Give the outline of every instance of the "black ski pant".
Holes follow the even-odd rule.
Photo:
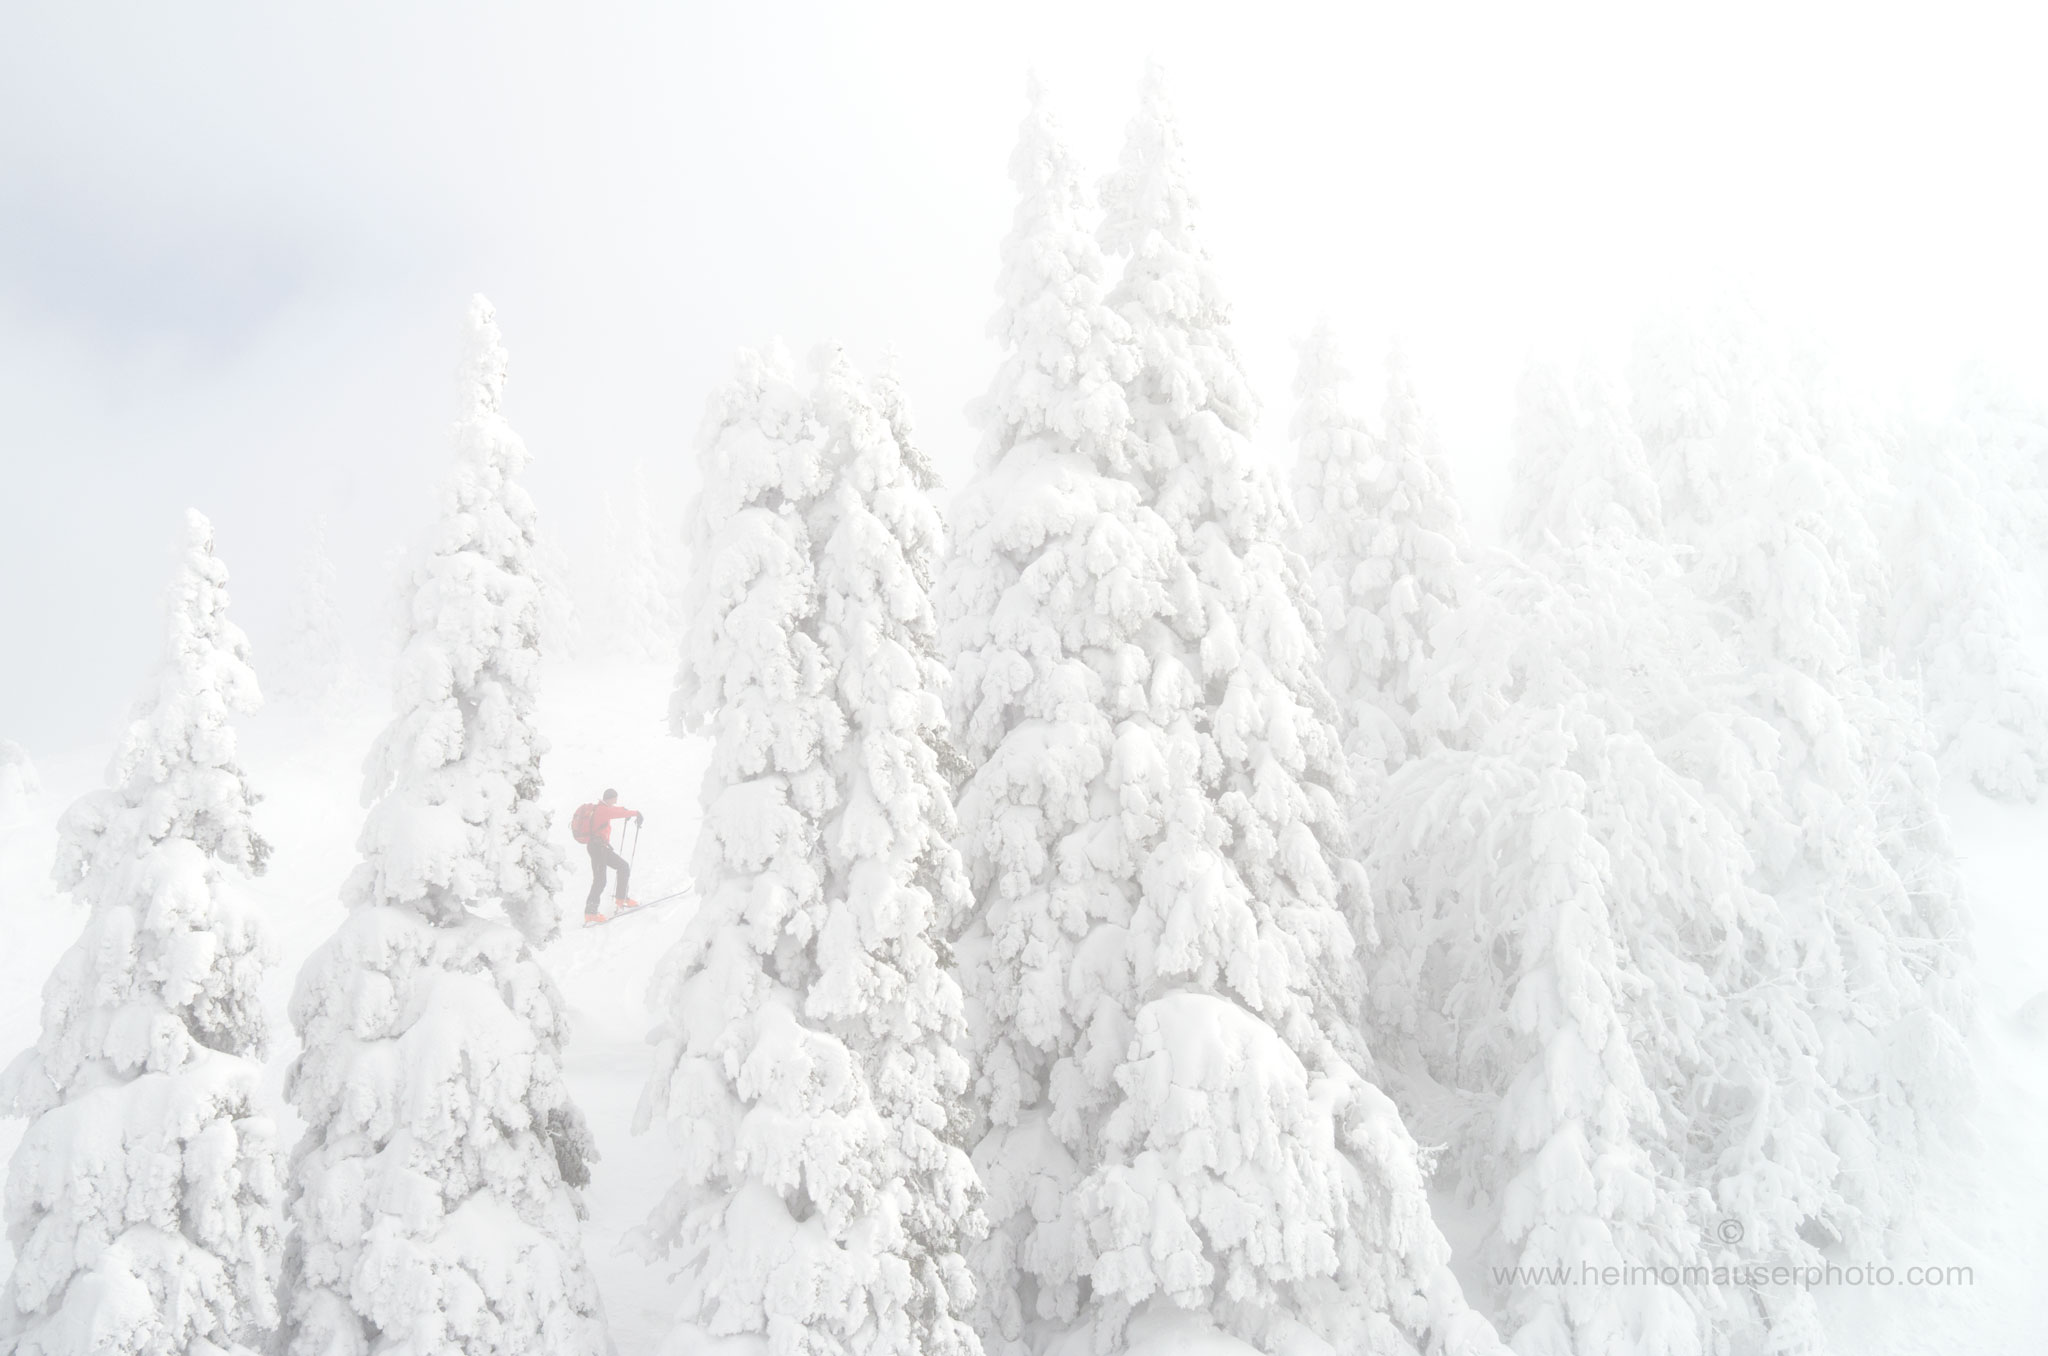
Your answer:
[[[586,914],[596,913],[605,884],[607,867],[617,872],[615,900],[623,900],[628,897],[629,865],[605,840],[594,838],[587,844],[592,868],[592,882],[586,901]]]

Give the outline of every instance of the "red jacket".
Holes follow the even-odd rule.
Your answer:
[[[594,841],[610,842],[609,830],[611,821],[619,819],[634,817],[638,812],[623,806],[598,803],[594,805],[591,820],[592,837]]]

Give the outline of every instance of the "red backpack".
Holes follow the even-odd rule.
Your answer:
[[[574,811],[571,822],[571,830],[575,843],[587,845],[591,840],[595,831],[595,817],[600,807],[594,803],[587,803],[580,806]]]

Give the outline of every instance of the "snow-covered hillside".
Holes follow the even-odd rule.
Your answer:
[[[577,924],[585,878],[579,873],[559,900],[568,931],[544,952],[543,961],[569,998],[575,1039],[567,1055],[572,1091],[593,1123],[603,1158],[593,1174],[586,1246],[606,1294],[612,1329],[623,1350],[650,1350],[673,1316],[658,1274],[618,1248],[622,1236],[645,1218],[647,1182],[663,1177],[661,1137],[630,1135],[631,1116],[650,1067],[646,986],[655,962],[677,938],[690,905],[687,897],[612,927],[582,931]],[[306,958],[341,922],[340,885],[356,862],[361,810],[354,802],[364,754],[383,719],[373,708],[315,716],[286,700],[243,722],[243,761],[260,796],[256,825],[274,846],[269,872],[237,889],[267,920],[279,953],[263,998],[274,1029],[264,1084],[283,1144],[295,1143],[301,1128],[280,1096],[285,1066],[298,1050],[284,1015],[292,984]],[[665,734],[666,669],[644,665],[549,673],[542,699],[542,722],[555,744],[545,766],[564,853],[570,852],[567,811],[611,784],[647,816],[644,845],[636,853],[636,896],[648,900],[686,886],[702,758],[694,745]],[[85,913],[49,885],[57,814],[79,794],[99,784],[107,750],[91,748],[40,760],[47,791],[38,816],[0,831],[0,888],[7,945],[0,949],[0,1045],[11,1052],[34,1044],[40,991],[56,957],[78,934]],[[12,1154],[22,1123],[0,1121],[0,1153]]]
[[[534,459],[504,405],[511,364],[489,301],[471,299],[449,458],[430,528],[394,560],[393,652],[363,675],[315,531],[274,662],[232,620],[210,520],[188,509],[153,669],[111,749],[27,750],[0,740],[0,1053],[7,1175],[0,1356],[614,1356],[1151,1356],[1771,1356],[2031,1352],[2048,1347],[2048,1168],[2034,1148],[2048,1099],[2048,570],[2048,409],[1971,377],[1939,413],[1858,382],[1737,304],[1647,318],[1620,368],[1532,361],[1516,384],[1510,493],[1498,543],[1473,530],[1432,411],[1398,350],[1366,395],[1327,323],[1303,346],[1287,467],[1246,367],[1164,74],[1150,71],[1114,170],[1092,190],[1041,87],[1020,125],[975,464],[949,501],[895,368],[864,375],[841,343],[739,349],[687,448],[688,505],[633,498],[573,559],[528,479]],[[601,898],[622,850],[642,909],[584,919]]]
[[[2048,1107],[2048,823],[2048,807],[2001,805],[1966,789],[1951,792],[1945,805],[1965,854],[1978,928],[1979,1022],[1972,1044],[1981,1080],[1966,1139],[1944,1155],[1884,1261],[1900,1271],[1913,1264],[1971,1268],[1969,1282],[1941,1288],[1837,1286],[1816,1291],[1836,1350],[1846,1356],[2032,1356],[2048,1344],[2048,1299],[2038,1280],[2048,1261],[2048,1160],[2038,1150]],[[694,902],[689,896],[622,923],[586,930],[575,926],[584,880],[576,875],[560,900],[567,929],[541,956],[571,1006],[566,1074],[603,1154],[592,1174],[585,1242],[621,1356],[655,1353],[672,1324],[676,1304],[663,1267],[647,1265],[624,1242],[644,1222],[652,1198],[674,1175],[675,1152],[659,1131],[633,1135],[633,1114],[654,1061],[647,989],[657,961],[679,937]],[[280,953],[265,999],[275,1030],[264,1086],[285,1144],[299,1133],[279,1095],[285,1065],[297,1050],[283,1015],[290,985],[307,956],[340,923],[339,884],[356,860],[358,766],[383,717],[372,708],[318,718],[284,701],[243,722],[243,762],[258,793],[257,825],[274,846],[270,872],[243,888],[270,925]],[[611,784],[648,819],[635,865],[636,895],[647,900],[687,884],[704,747],[666,733],[665,708],[673,674],[665,665],[548,665],[542,683],[541,724],[553,744],[544,766],[563,849],[568,852],[567,810]],[[35,1041],[38,993],[58,953],[76,937],[85,915],[47,884],[59,810],[99,782],[106,749],[82,749],[38,759],[46,794],[36,817],[0,830],[0,1049],[19,1050]],[[0,1121],[0,1157],[12,1153],[22,1123]],[[1455,1204],[1444,1199],[1437,1211],[1458,1244]],[[1457,1270],[1477,1281],[1470,1258],[1460,1257]]]

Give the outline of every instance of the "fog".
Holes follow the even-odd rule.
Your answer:
[[[841,338],[865,358],[895,349],[927,443],[956,484],[974,449],[964,406],[988,380],[995,252],[1013,204],[1005,167],[1029,69],[1041,74],[1091,175],[1108,169],[1148,58],[1170,70],[1219,268],[1237,303],[1237,334],[1265,404],[1262,445],[1284,459],[1293,340],[1327,313],[1363,359],[1400,335],[1449,442],[1466,505],[1483,531],[1498,510],[1514,377],[1532,350],[1608,352],[1649,309],[1703,295],[1737,295],[1913,398],[1936,401],[1959,360],[1980,352],[2035,386],[2048,366],[2048,229],[2040,23],[1990,8],[1927,25],[1850,8],[1719,7],[1692,18],[1593,8],[1327,6],[1249,9],[1176,5],[630,7],[377,4],[319,13],[254,6],[11,6],[0,24],[0,731],[40,755],[107,736],[154,653],[171,546],[188,503],[211,514],[259,660],[278,627],[301,542],[322,515],[354,623],[367,637],[381,624],[392,550],[426,528],[445,455],[464,305],[479,290],[495,301],[513,358],[507,410],[536,455],[531,479],[550,530],[574,566],[588,562],[600,492],[645,458],[654,492],[676,516],[702,400],[736,344]]]

